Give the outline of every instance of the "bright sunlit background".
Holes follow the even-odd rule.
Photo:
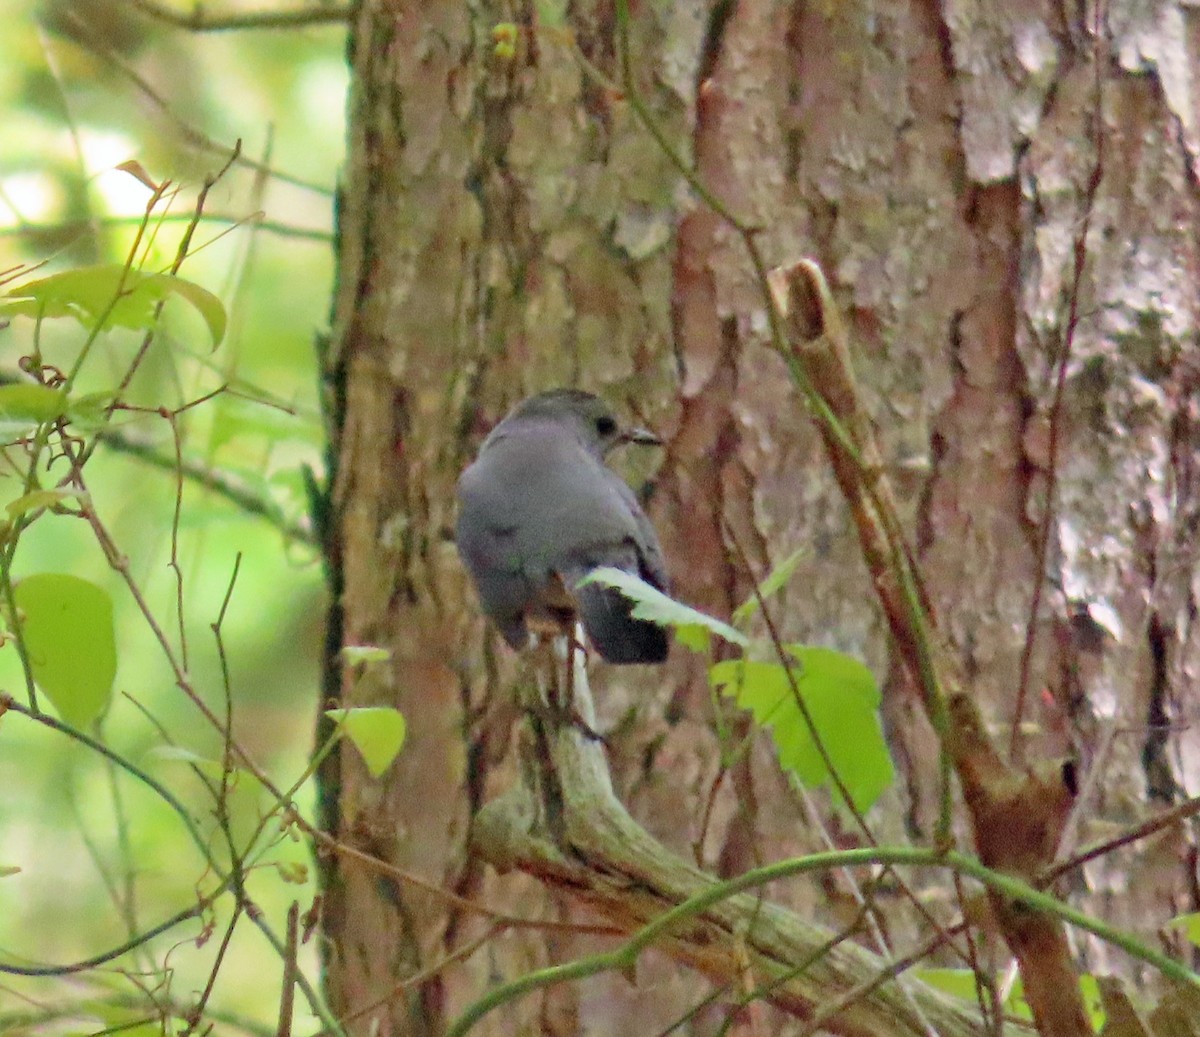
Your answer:
[[[136,162],[154,182],[171,181],[169,207],[159,206],[142,236],[137,261],[148,271],[170,266],[205,178],[220,171],[240,138],[243,158],[212,188],[181,274],[219,296],[229,312],[228,332],[215,351],[197,314],[172,301],[130,396],[147,410],[118,413],[115,430],[159,458],[159,465],[117,447],[100,447],[86,474],[99,513],[169,643],[203,698],[224,710],[222,674],[212,628],[241,559],[223,627],[236,736],[280,785],[289,786],[305,771],[319,698],[318,665],[326,603],[315,549],[187,479],[177,523],[172,423],[156,412],[203,400],[176,417],[181,456],[196,473],[217,473],[276,508],[283,522],[309,526],[304,468],[324,477],[315,341],[327,324],[331,289],[333,193],[342,156],[346,80],[342,28],[194,33],[162,25],[117,0],[48,3],[14,0],[7,13],[0,90],[5,131],[0,170],[0,291],[72,267],[127,259],[152,191],[120,164]],[[206,881],[200,855],[174,817],[140,785],[69,742],[10,712],[0,727],[0,965],[61,965],[107,951],[191,904]],[[221,741],[180,691],[155,634],[83,520],[49,514],[21,536],[13,562],[14,579],[41,572],[73,573],[102,585],[113,597],[118,651],[114,703],[101,725],[101,738],[184,798],[205,831],[212,828],[211,808],[186,765],[161,750],[168,741],[203,758],[220,759]],[[65,978],[31,979],[0,973],[0,1033],[87,1033],[129,1023],[111,1006],[146,1002],[146,989],[164,1004],[188,1006],[203,988],[230,912],[225,902],[203,947],[197,920],[176,926],[119,967]],[[244,920],[237,928],[210,1004],[249,1032],[270,1022],[278,1002],[280,961]],[[266,854],[249,891],[279,934],[288,903],[311,904],[313,881],[270,862],[309,863],[307,846],[288,839]],[[117,330],[101,334],[82,369],[78,392],[112,392],[141,342],[140,332]],[[42,322],[39,344],[46,361],[68,369],[87,336],[81,325],[62,319]],[[34,344],[35,322],[20,316],[0,331],[0,378],[11,381]],[[23,450],[9,444],[0,471],[0,505],[23,493]],[[11,642],[0,649],[0,689],[24,702],[25,682]],[[235,824],[252,824],[263,800],[249,780],[234,793]],[[130,883],[134,918],[117,909]],[[263,7],[226,0],[205,10]],[[160,1033],[151,1019],[126,1033]],[[298,1002],[297,1023],[310,1019]]]

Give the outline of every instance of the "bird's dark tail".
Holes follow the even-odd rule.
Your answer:
[[[616,589],[593,583],[575,589],[579,614],[589,641],[605,661],[614,664],[662,663],[668,657],[669,643],[667,630],[659,625],[632,617],[633,603]],[[562,574],[568,587],[575,587],[587,571],[582,571]]]

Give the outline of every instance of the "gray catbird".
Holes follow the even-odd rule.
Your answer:
[[[514,650],[529,646],[531,631],[567,632],[579,618],[590,642],[608,663],[653,663],[665,660],[669,644],[663,627],[631,617],[631,602],[617,591],[595,583],[579,588],[578,581],[598,566],[612,566],[637,575],[660,590],[668,590],[668,578],[659,539],[630,487],[604,463],[608,450],[622,442],[659,443],[657,437],[641,429],[622,429],[606,404],[591,393],[570,389],[556,389],[527,398],[493,429],[458,483],[460,509],[456,533],[457,547],[473,578],[485,612]]]

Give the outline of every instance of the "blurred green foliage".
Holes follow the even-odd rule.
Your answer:
[[[5,288],[87,264],[124,262],[152,192],[134,173],[172,184],[167,218],[152,220],[139,257],[148,273],[169,269],[205,178],[218,173],[241,140],[241,157],[210,191],[181,274],[221,298],[229,319],[224,339],[214,351],[204,320],[186,305],[171,303],[127,397],[145,410],[121,410],[112,424],[139,446],[136,453],[101,444],[86,470],[95,507],[164,633],[202,696],[217,712],[224,711],[222,670],[213,630],[240,554],[242,562],[222,626],[236,737],[277,784],[287,787],[305,772],[319,700],[318,667],[325,603],[316,552],[272,523],[173,471],[176,448],[191,470],[229,475],[293,527],[306,522],[302,469],[323,464],[315,340],[327,322],[331,287],[333,190],[342,156],[346,78],[344,29],[337,24],[285,30],[194,33],[165,25],[116,0],[13,0],[7,11],[0,94],[6,132],[0,156],[0,274]],[[104,951],[191,904],[212,886],[199,851],[173,813],[146,788],[80,745],[9,712],[0,723],[0,964],[64,964]],[[213,830],[212,804],[182,752],[162,753],[168,739],[196,757],[220,760],[223,742],[178,688],[153,631],[100,549],[87,523],[72,515],[43,513],[22,535],[13,560],[14,578],[49,572],[78,576],[101,586],[113,600],[117,661],[113,703],[98,727],[100,739],[175,792],[205,832]],[[146,1005],[190,1006],[204,987],[232,908],[228,895],[217,903],[214,934],[199,947],[200,921],[185,921],[119,962],[71,977],[33,979],[0,974],[0,1033],[92,1033],[147,1016]],[[210,1003],[218,1034],[252,1032],[231,1018],[273,1029],[282,965],[261,934],[244,919],[235,931]],[[306,911],[313,896],[306,845],[286,833],[253,873],[247,891],[278,933],[293,899]],[[20,378],[20,360],[40,347],[44,361],[69,370],[85,337],[75,323],[14,316],[0,332],[0,380]],[[142,342],[140,330],[102,331],[79,374],[77,393],[111,394]],[[239,779],[230,827],[249,833],[265,800],[260,787]],[[20,448],[7,447],[0,473],[0,506],[20,499],[25,489]],[[26,681],[11,640],[0,649],[0,689],[24,702]],[[316,1029],[302,998],[297,1000],[297,1034]],[[312,942],[301,950],[306,972],[316,975]]]

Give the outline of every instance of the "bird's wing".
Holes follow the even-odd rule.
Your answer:
[[[663,551],[655,529],[642,507],[633,490],[620,478],[616,477],[623,491],[626,503],[630,506],[638,532],[637,544],[639,557],[640,575],[648,582],[665,593],[670,592],[670,580]]]
[[[493,472],[486,456],[482,456],[465,470],[457,485],[460,505],[456,529],[456,544],[476,586],[485,614],[495,623],[510,646],[519,650],[528,644],[528,636],[524,615],[536,592],[526,575],[518,524],[506,496],[496,492],[500,473]]]
[[[653,586],[665,591],[669,586],[664,557],[655,531],[629,486],[614,471],[601,464],[601,476],[595,483],[606,491],[595,501],[592,512],[585,526],[595,534],[590,540],[580,539],[570,556],[561,561],[560,566],[566,586],[574,589],[585,631],[603,658],[612,663],[662,662],[667,657],[669,645],[666,631],[659,625],[632,617],[633,604],[617,590],[597,584],[578,586],[580,580],[597,566],[611,566],[640,576]]]

